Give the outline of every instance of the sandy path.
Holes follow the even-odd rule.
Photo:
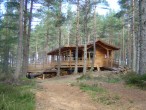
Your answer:
[[[116,84],[102,82],[101,85],[104,88],[112,95],[116,95],[119,96],[119,100],[116,101],[116,103],[109,105],[102,104],[97,102],[94,102],[88,94],[82,91],[77,87],[75,86],[71,86],[71,83],[77,81],[75,80],[78,76],[79,78],[79,75],[71,75],[69,76],[57,77],[49,79],[43,80],[38,80],[38,88],[39,88],[36,93],[36,110],[146,110],[146,91],[125,86],[124,84],[120,83],[114,83]]]
[[[39,85],[42,89],[38,90],[36,94],[36,102],[37,102],[36,106],[36,110],[102,110],[99,105],[95,104],[87,94],[83,92],[78,88],[70,85],[70,82],[75,81],[75,78],[79,76],[68,76],[68,78],[65,77],[52,79],[49,80],[49,79],[43,81],[39,83]]]
[[[119,103],[116,103],[114,106],[114,108],[117,108],[117,110],[146,110],[146,91],[145,91],[138,89],[126,86],[125,85],[121,83],[117,84],[112,84],[104,83],[102,86],[107,89],[110,93],[115,94],[121,97],[120,98]]]

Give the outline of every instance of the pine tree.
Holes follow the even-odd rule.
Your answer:
[[[146,24],[145,26],[146,22],[146,6],[145,8],[146,4],[146,1],[142,0],[139,0],[139,6],[140,14],[139,12],[140,16],[140,22],[139,20],[140,24],[140,27],[139,32],[140,30],[139,34],[140,32],[140,54],[139,59],[140,57],[139,66],[140,64],[139,69],[139,73],[142,74],[146,74],[146,50],[145,52],[146,48],[146,39],[145,35],[146,31]]]
[[[24,4],[24,0],[20,0],[19,16],[19,36],[18,40],[19,38],[18,43],[18,48],[17,55],[17,59],[16,63],[17,61],[16,68],[14,76],[14,79],[17,80],[20,76],[22,72],[22,59],[23,51],[22,53],[23,41],[23,14]]]

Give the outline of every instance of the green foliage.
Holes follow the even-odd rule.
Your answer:
[[[109,94],[107,90],[99,86],[98,82],[94,82],[93,84],[88,84],[88,82],[86,81],[82,83],[79,83],[79,86],[82,91],[89,93],[89,94],[92,98],[94,101],[101,103],[105,105],[110,105],[116,103],[119,99],[120,101],[120,96],[113,94]]]
[[[130,8],[130,4],[129,6],[130,2],[130,0],[120,0],[118,1],[122,9],[125,10]]]
[[[110,94],[106,94],[104,95],[100,96],[102,97],[97,98],[97,101],[106,105],[110,105],[116,103],[119,99],[120,101],[120,97],[118,95],[112,96],[108,95]]]
[[[82,77],[77,78],[77,80],[81,80],[82,81],[83,80],[90,81],[88,80],[93,81],[99,81],[111,83],[118,83],[122,81],[123,79],[122,80],[122,75],[119,75],[115,74],[117,75],[113,74],[108,74],[104,75],[94,76],[92,74],[89,74],[85,75],[80,76]]]
[[[146,89],[146,74],[141,75],[131,72],[129,73],[123,77],[123,78],[127,84],[134,86],[141,87],[139,88]]]
[[[89,85],[81,83],[80,85],[79,85],[81,90],[86,91],[90,91],[98,93],[102,93],[107,91],[106,90],[98,86],[97,84]]]
[[[5,10],[0,18],[0,48],[0,58],[1,56],[0,65],[0,72],[4,73],[6,74],[11,73],[13,72],[13,68],[14,64],[12,64],[12,61],[13,63],[16,57],[16,50],[17,52],[16,47],[17,43],[18,27],[18,22],[19,14],[18,16],[19,10],[18,11],[19,5],[19,3],[14,1],[8,2],[8,1],[4,3],[5,5],[4,10],[5,8]]]
[[[24,85],[18,86],[10,85],[2,83],[0,85],[0,110],[35,110],[35,96],[30,90],[32,86],[28,85]]]
[[[80,76],[82,77],[77,78],[77,80],[91,80],[93,77],[91,75],[87,74],[85,75]]]

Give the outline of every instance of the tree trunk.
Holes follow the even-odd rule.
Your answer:
[[[26,56],[27,52],[26,54],[27,49],[26,51],[27,41],[27,36],[28,38],[27,33],[27,25],[28,17],[27,19],[28,15],[27,16],[28,12],[27,14],[27,8],[28,0],[25,0],[25,4],[23,5],[25,5],[24,16],[24,28],[23,41],[23,57],[22,70],[23,75],[26,71],[25,72],[26,68],[26,59],[27,61],[26,57],[27,55]]]
[[[39,56],[38,53],[38,37],[36,35],[35,40],[35,65],[37,63],[38,57]]]
[[[144,0],[139,0],[139,5],[140,3],[139,7],[140,5],[140,27],[139,32],[140,30],[139,34],[140,32],[140,58],[139,56],[140,59],[139,66],[140,64],[139,69],[139,73],[142,74],[146,74],[146,6],[145,8],[146,4],[146,1]]]
[[[137,43],[137,68],[136,72],[139,73],[140,73],[140,69],[139,71],[140,65],[140,52],[141,42],[140,44],[141,40],[141,28],[142,30],[141,26],[142,28],[141,19],[141,0],[139,0],[138,3],[138,12],[139,10],[138,15],[138,21],[139,23],[138,28],[137,41],[138,45]]]
[[[58,63],[58,67],[57,76],[60,76],[60,71],[61,63],[60,59],[61,55],[61,27],[59,27],[59,46],[58,59],[57,57]]]
[[[88,15],[88,10],[89,6],[88,8],[89,2],[89,0],[84,1],[86,2],[86,10],[84,11],[86,11],[84,19],[84,26],[85,24],[84,31],[85,38],[84,51],[84,61],[83,74],[86,74],[87,68],[87,39],[88,35],[87,28],[87,23],[88,19],[87,21],[88,17],[87,19]]]
[[[87,45],[86,38],[85,38],[84,51],[84,61],[83,74],[86,74],[87,68]]]
[[[17,80],[21,74],[22,70],[21,72],[22,68],[22,59],[23,51],[22,53],[23,42],[22,44],[23,40],[23,14],[24,0],[20,0],[20,4],[19,15],[19,33],[18,42],[17,57],[17,61],[15,73],[14,75],[14,79]]]
[[[70,31],[68,34],[68,43],[67,43],[69,47],[70,41]]]
[[[94,37],[93,41],[94,39],[93,43],[94,41],[93,48],[93,56],[92,60],[91,71],[95,70],[94,69],[95,58],[96,52],[96,43],[95,45],[96,41],[96,6],[95,4],[94,15]],[[96,0],[95,1],[96,3]]]
[[[125,59],[125,29],[123,24],[123,32],[122,32],[122,65],[125,66],[126,63],[126,59]],[[124,24],[124,23],[123,23]]]
[[[132,21],[132,44],[133,42],[132,47],[133,51],[132,58],[132,70],[135,71],[136,71],[136,44],[135,31],[135,25],[134,27],[135,23],[135,0],[132,0],[132,16],[133,14]]]
[[[31,30],[32,14],[33,4],[33,0],[31,0],[30,9],[29,18],[28,31],[28,35],[24,36],[25,38],[24,45],[26,46],[22,49],[24,49],[23,58],[24,62],[23,60],[23,74],[25,75],[27,72],[28,67],[29,53],[29,45]]]
[[[48,28],[46,37],[45,41],[46,39],[45,46],[46,50],[45,51],[45,64],[48,64],[48,57],[47,52],[49,45],[48,47],[49,37],[49,28]]]
[[[127,35],[128,39],[127,37],[127,44],[126,42],[127,46],[127,50],[126,48],[127,53],[126,51],[127,55],[127,64],[130,69],[131,67],[131,42],[130,31],[129,26],[127,32],[128,32]]]
[[[59,46],[58,59],[58,67],[57,76],[60,76],[60,71],[61,63],[60,59],[61,55],[61,25],[59,23]],[[59,12],[60,10],[58,20],[62,19],[61,18],[61,10],[62,12],[61,7],[62,5],[61,0],[58,2],[60,2],[59,9],[60,9]]]
[[[78,46],[79,32],[79,0],[77,0],[77,25],[76,29],[77,27],[76,32],[76,47],[75,60],[75,68],[74,73],[78,73]]]
[[[6,47],[5,45],[4,49],[5,47],[4,52],[4,57],[3,61],[4,59],[3,64],[3,72],[7,74],[8,74],[9,70],[8,72],[9,68],[9,47],[6,43]]]

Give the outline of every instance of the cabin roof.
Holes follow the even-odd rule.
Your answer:
[[[66,46],[61,47],[61,52],[65,52],[69,50],[74,51],[75,51],[76,47],[77,46],[72,46],[74,45],[70,46],[66,45]],[[59,48],[57,48],[47,53],[47,55],[57,55],[59,51]],[[82,46],[80,46],[78,47],[79,51],[82,51],[84,47]]]
[[[96,42],[96,46],[99,46],[105,49],[110,50],[117,50],[121,49],[117,47],[112,45],[100,40],[97,40]],[[69,50],[74,51],[75,51],[76,47],[77,46],[72,45],[70,46],[66,45],[66,46],[61,47],[61,52],[64,52]],[[59,51],[59,48],[57,48],[47,53],[47,55],[57,55]],[[81,45],[78,47],[79,51],[83,51],[84,47],[84,45]],[[88,49],[91,47],[93,47],[93,42],[91,42],[87,44]]]
[[[113,45],[107,43],[101,40],[98,40],[94,43],[96,43],[96,45],[108,50],[118,50],[121,49]],[[93,46],[93,42],[92,42],[87,45],[92,47]]]

